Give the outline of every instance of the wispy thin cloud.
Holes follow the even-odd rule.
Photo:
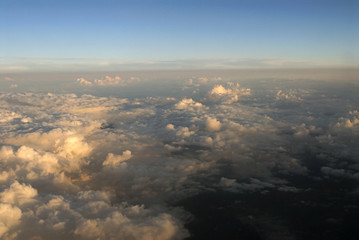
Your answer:
[[[199,69],[242,69],[261,68],[265,69],[276,68],[296,68],[329,67],[358,67],[355,65],[344,65],[339,62],[312,62],[295,59],[279,58],[233,58],[229,57],[217,58],[195,58],[164,60],[126,60],[118,58],[43,58],[21,57],[2,57],[0,63],[0,72],[42,71],[105,71],[128,70],[179,70],[184,69],[188,70]]]

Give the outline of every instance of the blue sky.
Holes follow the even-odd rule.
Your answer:
[[[104,65],[114,63],[154,63],[189,59],[229,61],[247,60],[263,62],[263,59],[279,62],[303,63],[317,65],[324,64],[338,64],[344,66],[359,65],[359,1],[312,1],[275,0],[253,1],[203,0],[153,1],[75,0],[52,1],[36,0],[1,0],[0,5],[0,63],[2,72],[13,65],[22,65],[36,68],[42,65],[58,64],[59,68],[75,62],[84,62],[83,67],[95,62]]]

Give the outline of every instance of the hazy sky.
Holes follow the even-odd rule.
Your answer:
[[[248,1],[210,0],[152,1],[75,0],[51,1],[45,0],[0,0],[0,71],[26,70],[30,68],[41,69],[47,66],[55,66],[60,69],[65,69],[75,63],[84,68],[92,66],[107,66],[113,64],[151,64],[172,61],[194,59],[201,65],[218,59],[218,67],[227,66],[254,66],[263,64],[263,59],[273,65],[284,65],[288,63],[303,65],[324,65],[357,66],[359,61],[359,2],[350,0],[333,1],[329,0],[323,1],[255,0]],[[176,63],[170,62],[171,67]]]

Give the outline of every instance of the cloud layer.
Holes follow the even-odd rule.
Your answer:
[[[63,93],[4,93],[0,95],[1,112],[0,173],[0,238],[7,239],[183,239],[190,235],[185,226],[191,213],[176,205],[178,201],[205,192],[229,192],[239,194],[253,193],[266,194],[269,190],[294,194],[311,190],[298,186],[291,180],[295,177],[314,179],[340,178],[358,181],[359,152],[355,146],[359,138],[359,120],[358,107],[354,101],[343,108],[343,103],[351,100],[337,94],[337,101],[334,105],[330,96],[332,89],[311,88],[307,82],[301,86],[294,86],[287,82],[282,84],[272,81],[254,83],[227,81],[220,77],[194,77],[175,86],[179,96],[140,96],[125,98],[99,95]],[[90,80],[81,77],[74,81],[85,89],[96,86],[123,87],[138,79],[124,80],[118,76],[106,78]],[[312,167],[303,153],[311,154],[312,158],[320,159],[320,166]]]

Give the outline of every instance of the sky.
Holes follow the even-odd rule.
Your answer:
[[[219,1],[215,0],[153,1],[74,0],[54,1],[36,0],[32,1],[20,0],[2,0],[0,4],[0,71],[4,72],[36,70],[72,70],[115,69],[120,67],[124,69],[149,68],[165,69],[178,68],[204,68],[211,67],[222,68],[259,67],[358,66],[359,58],[359,2],[350,0],[340,1],[289,1],[285,0],[253,1]]]

